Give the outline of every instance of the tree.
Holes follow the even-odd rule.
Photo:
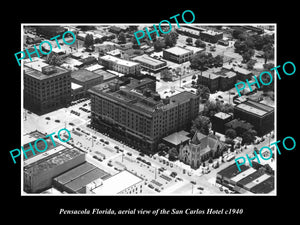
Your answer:
[[[119,33],[118,38],[119,42],[122,43],[126,43],[126,37],[123,31]]]
[[[197,91],[197,93],[196,94],[200,97],[202,101],[205,101],[209,99],[210,95],[210,89],[207,87],[203,85],[199,85]]]
[[[193,40],[191,39],[193,38],[189,37],[186,39],[187,44],[192,45]]]
[[[93,35],[92,34],[87,34],[85,37],[84,42],[84,46],[86,49],[90,49],[88,48],[93,47],[94,43]]]
[[[264,61],[265,65],[269,59],[273,59],[274,57],[274,46],[273,48],[272,44],[268,43],[269,44],[264,45],[263,50],[263,55],[265,62]]]
[[[50,65],[59,66],[63,63],[61,59],[57,55],[52,52],[53,53],[50,53],[46,60],[46,64],[47,63]]]
[[[98,38],[95,38],[94,42],[95,44],[104,42],[101,40],[103,39],[96,37]]]
[[[211,64],[213,57],[211,53],[204,52],[200,52],[192,56],[190,61],[191,65],[191,68],[199,69],[201,72],[200,76],[201,75],[202,77],[202,71],[206,70]]]
[[[171,72],[167,69],[163,70],[160,72],[161,79],[169,81],[172,81],[172,77],[173,77]]]
[[[255,64],[257,61],[258,60],[250,59],[247,63],[247,69],[253,70],[251,69],[253,69]]]
[[[154,50],[158,52],[158,51],[162,51],[163,47],[164,49],[166,45],[164,41],[159,39],[155,41],[153,45],[154,49]]]
[[[242,145],[245,144],[252,144],[250,143],[254,142],[256,134],[256,131],[252,130],[247,130],[249,131],[245,131],[242,135]]]
[[[218,67],[224,66],[223,65],[223,57],[221,55],[217,55],[214,59],[214,65]]]
[[[177,150],[175,149],[177,148],[172,147],[174,148],[171,148],[168,152],[169,155],[169,159],[170,161],[174,161],[178,159],[178,154],[179,154]]]
[[[212,157],[210,157],[208,161],[208,163],[212,163],[213,161]]]
[[[210,119],[207,117],[199,115],[196,119],[192,121],[191,133],[194,134],[198,131],[199,131],[204,134],[207,135],[209,134],[210,124]]]
[[[165,45],[168,46],[172,47],[176,45],[177,41],[178,35],[175,31],[173,31],[169,33],[164,36],[165,38]]]
[[[248,49],[248,50],[242,53],[243,61],[243,62],[247,62],[254,56],[255,52],[253,49]]]
[[[202,48],[206,48],[206,44],[200,39],[197,39],[195,42],[195,46],[198,47]]]
[[[237,28],[233,30],[232,33],[232,37],[236,39],[238,39],[240,35],[241,34],[245,31],[244,30],[240,28]]]
[[[225,132],[225,136],[231,139],[232,139],[236,138],[237,134],[235,130],[231,128],[229,130],[228,128]]]

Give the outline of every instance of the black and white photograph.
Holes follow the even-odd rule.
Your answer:
[[[4,210],[2,214],[12,222],[18,218],[24,223],[91,223],[96,224],[146,222],[159,224],[165,222],[188,223],[240,223],[253,221],[260,224],[287,219],[292,221],[297,215],[298,207],[291,204],[297,199],[298,150],[296,145],[298,130],[298,92],[297,72],[299,49],[296,23],[297,19],[296,4],[271,2],[163,2],[90,2],[26,2],[16,5],[22,12],[3,13],[2,18],[2,96],[2,164],[2,181]]]
[[[23,68],[22,157],[22,194],[67,195],[209,195],[276,195],[276,148],[272,143],[276,141],[275,129],[276,89],[277,75],[274,75],[276,42],[276,24],[175,24],[165,22],[159,25],[143,24],[22,24],[22,42],[25,50],[16,56]]]

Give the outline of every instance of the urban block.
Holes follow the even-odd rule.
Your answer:
[[[259,75],[259,79],[262,85],[266,86],[270,85],[273,81],[273,78],[271,73],[267,71],[264,71]],[[282,69],[285,74],[289,76],[294,74],[296,71],[296,67],[294,63],[289,61],[288,61],[283,64]],[[241,96],[240,91],[244,89],[245,89],[246,85],[245,82],[241,81],[241,82],[235,84],[236,89],[239,95],[240,96]],[[251,87],[251,85],[255,85],[256,84],[259,89],[260,87],[260,85],[256,76],[253,76],[255,82],[251,83],[249,83],[248,79],[246,79],[246,83],[247,83],[249,88],[251,92],[253,91]],[[264,83],[262,79],[262,75],[265,75],[263,74],[268,74],[269,78],[270,76],[270,80],[268,83]],[[281,79],[281,77],[278,70],[277,70],[280,66],[281,65],[274,67],[269,70],[275,70],[277,75],[280,81]],[[291,64],[293,68],[293,71],[289,73],[287,72],[285,68],[287,64]],[[244,85],[240,88],[238,88],[239,83]]]
[[[63,42],[67,45],[71,45],[75,42],[76,38],[75,34],[71,31],[66,31],[62,36]],[[44,55],[47,55],[51,53],[52,51],[52,46],[50,42],[46,40],[40,43],[39,48],[40,52]],[[26,53],[23,51],[21,51],[14,54],[17,61],[19,65],[20,66],[21,66],[20,61],[26,57]],[[31,62],[32,60],[31,55],[36,53],[37,56],[40,57],[39,53],[36,47],[36,45],[33,46],[35,50],[33,52],[29,52],[28,49],[25,49],[30,60]],[[65,36],[68,32],[69,33],[73,36],[73,41],[69,43],[65,41]],[[45,52],[42,50],[42,46],[44,43],[48,44],[50,48],[50,50],[49,52]],[[57,39],[58,38],[61,36],[59,35],[56,36],[49,39],[51,40],[55,40],[58,48],[61,49],[60,45]],[[21,58],[18,58],[18,55],[22,55]]]
[[[47,150],[48,146],[47,142],[46,140],[42,138],[38,138],[34,143],[35,150],[39,152],[43,152]],[[61,142],[68,142],[71,138],[71,134],[69,130],[65,128],[61,129],[60,129],[57,134],[58,138]],[[18,149],[14,149],[10,151],[10,154],[14,162],[14,164],[16,163],[15,158],[19,157],[21,155],[21,151]],[[27,157],[26,152],[31,151],[32,151],[33,155],[35,155],[35,152],[30,142],[29,144],[30,148],[25,150],[23,146],[21,146],[21,148],[26,159],[27,159]],[[64,140],[60,138],[60,132],[62,131],[64,130],[68,133],[68,137],[69,136],[67,140]],[[45,136],[46,138],[49,137],[50,137],[55,148],[56,145],[52,136],[56,133],[54,132]],[[38,149],[37,144],[40,141],[44,142],[45,146],[44,149]],[[17,152],[16,156],[15,154],[14,156],[13,152]]]
[[[247,157],[250,166],[252,167],[252,165],[251,161],[255,159],[257,159],[257,162],[260,163],[259,157],[258,156],[256,152],[254,151],[253,153],[255,156],[251,158],[249,158],[248,154],[246,154],[246,158],[244,157],[240,157],[235,159],[236,164],[239,170],[240,171],[241,171],[240,166],[246,163],[246,159]],[[296,142],[294,138],[290,136],[288,136],[283,139],[282,144],[285,149],[289,151],[294,149],[296,146]],[[259,150],[259,154],[262,159],[264,160],[268,160],[272,158],[273,154],[271,147],[265,146]],[[270,153],[270,156],[267,158],[265,158],[262,154],[262,150],[264,149],[268,149]],[[278,141],[271,143],[270,146],[275,145],[276,148],[280,156],[281,154],[281,152],[277,144],[281,141],[279,139]],[[291,147],[287,147],[285,143],[287,139],[291,139],[293,143],[293,146]],[[238,161],[241,159],[244,161],[242,162]]]
[[[193,23],[195,19],[195,14],[190,10],[185,10],[182,14],[181,16],[184,23],[189,24]],[[171,23],[167,20],[161,20],[158,26],[161,33],[165,34],[169,33],[172,29],[172,27]],[[142,30],[140,30],[136,32],[135,31],[134,35],[138,43],[139,46],[140,44],[139,38],[140,39],[141,39],[145,37],[145,32]],[[156,32],[156,33],[158,37],[160,36],[158,31],[156,25],[153,25],[154,29],[151,31],[149,31],[147,27],[145,29],[147,34],[149,38],[149,40],[152,40],[151,36],[149,35]],[[186,21],[186,20],[184,16],[188,11],[191,15],[192,13],[193,19],[190,21]],[[161,27],[162,22],[163,23],[168,23],[169,27],[169,30],[167,31],[163,31]],[[180,14],[177,14],[173,16],[168,19],[174,19],[176,23],[178,28],[180,28],[180,26],[176,17],[180,16]],[[143,33],[139,36],[137,36],[137,33]]]

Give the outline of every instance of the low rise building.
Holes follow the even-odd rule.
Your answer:
[[[128,194],[141,194],[143,190],[143,186],[144,184],[143,179],[137,176],[126,170],[124,170],[112,176],[105,180],[98,179],[98,181],[93,182],[86,186],[86,194],[107,195]]]
[[[106,55],[99,58],[99,63],[109,69],[111,69],[117,72],[118,72],[126,74],[131,74],[136,75],[140,74],[140,64],[136,62],[126,60],[122,59],[110,55]]]
[[[72,71],[71,76],[71,81],[76,84],[82,86],[81,92],[75,95],[74,96],[75,92],[73,92],[73,99],[79,98],[86,97],[87,95],[87,90],[92,87],[92,86],[97,85],[103,82],[103,75],[84,69],[78,69],[80,70]]]
[[[76,148],[68,148],[56,142],[56,146],[48,146],[47,151],[35,156],[28,159],[24,161],[23,176],[24,191],[28,193],[39,193],[51,187],[53,178],[85,162],[85,154]]]
[[[193,51],[184,48],[178,47],[176,47],[178,46],[163,50],[163,58],[167,60],[169,60],[176,63],[180,64],[182,63],[190,60],[193,54]]]
[[[204,41],[212,43],[216,43],[220,40],[223,39],[223,32],[218,32],[211,30],[206,30],[201,32],[200,33],[200,39]]]
[[[244,165],[239,166],[241,170],[240,172],[235,163],[218,172],[216,178],[216,183],[223,185],[231,190],[241,194],[267,194],[273,192],[274,188],[274,175],[267,173],[265,169],[261,168],[257,169]]]
[[[215,114],[212,119],[212,130],[215,132],[222,133],[220,134],[225,134],[226,129],[225,124],[230,121],[232,120],[232,116],[230,114],[222,113],[224,112],[219,112]]]
[[[160,71],[166,68],[167,67],[167,63],[164,61],[156,59],[145,54],[143,54],[143,55],[132,58],[132,60],[137,62],[140,63],[142,68],[150,70],[150,71],[155,73]]]

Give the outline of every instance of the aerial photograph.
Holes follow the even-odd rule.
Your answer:
[[[127,195],[188,196],[192,195],[215,196],[276,196],[277,157],[275,148],[269,144],[276,141],[276,76],[273,69],[276,65],[276,24],[188,24],[156,26],[152,24],[36,24],[22,23],[21,28],[23,54],[19,54],[22,79],[21,87],[22,105],[21,123],[22,130],[21,195],[61,195],[118,196]]]

